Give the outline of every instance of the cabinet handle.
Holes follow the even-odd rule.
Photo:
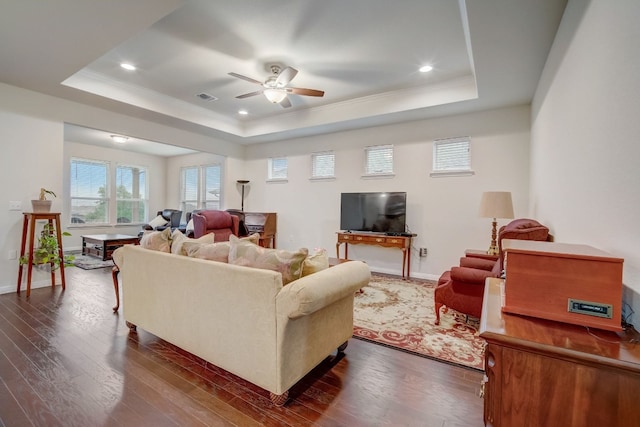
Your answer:
[[[385,240],[382,238],[376,238],[376,242],[382,242]]]
[[[357,238],[355,239],[360,241],[364,239],[361,237],[355,237]]]

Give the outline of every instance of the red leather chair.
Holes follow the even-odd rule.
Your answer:
[[[191,219],[193,220],[194,232],[194,237],[197,238],[209,233],[214,233],[214,242],[224,241],[228,241],[231,234],[238,236],[239,224],[239,218],[225,211],[217,210],[201,210],[192,214]]]
[[[524,219],[517,219],[500,228],[498,236],[499,257],[497,261],[493,261],[469,256],[460,258],[460,266],[455,266],[443,273],[434,292],[434,297],[436,316],[435,325],[440,323],[440,309],[445,306],[473,317],[480,318],[482,307],[485,281],[486,277],[499,277],[503,269],[502,239],[509,239],[546,241],[549,236],[549,229],[533,219]]]

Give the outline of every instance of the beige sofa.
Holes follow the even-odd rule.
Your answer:
[[[145,249],[139,246],[127,245],[114,252],[114,260],[120,269],[120,278],[123,289],[123,316],[132,330],[139,327],[209,362],[269,391],[273,403],[280,405],[285,403],[290,388],[337,348],[342,352],[353,332],[353,313],[354,293],[369,282],[370,274],[368,266],[360,261],[347,262],[303,277],[283,286],[281,274],[273,271],[216,262]]]

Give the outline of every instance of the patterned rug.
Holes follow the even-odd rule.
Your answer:
[[[478,336],[478,321],[470,318],[468,322],[465,315],[446,308],[442,308],[440,325],[434,325],[435,313],[433,299],[435,283],[415,280],[404,280],[373,274],[369,286],[363,287],[363,293],[356,293],[354,315],[354,337],[395,348],[418,355],[483,371],[484,340]]]
[[[76,267],[87,270],[96,269],[100,268],[113,267],[114,264],[112,260],[108,260],[104,261],[100,258],[76,254],[73,263]]]

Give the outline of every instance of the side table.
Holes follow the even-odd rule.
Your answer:
[[[61,213],[45,213],[23,212],[23,227],[20,256],[21,259],[25,254],[25,250],[28,237],[29,247],[29,252],[27,266],[27,284],[26,293],[27,299],[30,295],[33,263],[33,252],[35,229],[36,221],[41,220],[47,220],[50,228],[55,227],[58,245],[58,251],[60,258],[64,258],[61,234],[60,217]],[[19,294],[21,290],[21,284],[24,264],[19,264],[17,284],[17,293]],[[63,290],[65,290],[65,279],[64,262],[60,262],[60,267],[61,285]],[[55,287],[55,270],[51,269],[51,282],[52,288]],[[53,267],[53,263],[50,265]]]

